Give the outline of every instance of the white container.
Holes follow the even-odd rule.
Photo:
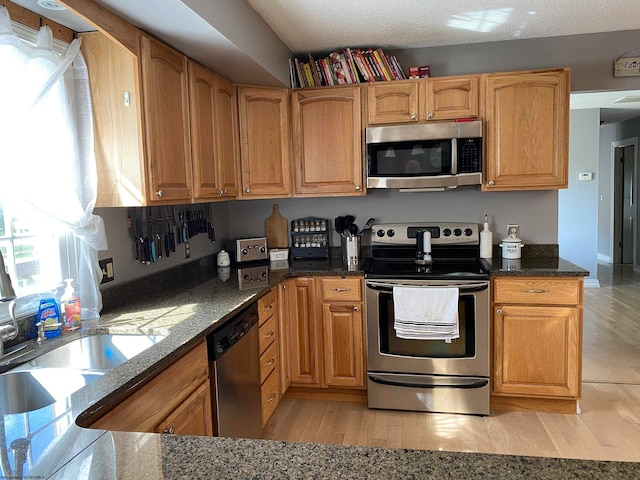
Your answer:
[[[503,239],[499,245],[502,249],[502,258],[509,259],[521,259],[521,252],[523,245],[522,240],[517,237],[508,237]]]
[[[285,260],[289,260],[288,259],[289,252],[288,249],[273,249],[269,250],[269,258],[271,262],[281,261]]]
[[[489,228],[488,219],[485,215],[484,227],[480,234],[480,258],[491,259],[492,257],[493,246],[492,239],[492,233]]]
[[[218,267],[226,267],[230,266],[230,258],[229,253],[224,250],[221,250],[218,254],[216,263]]]

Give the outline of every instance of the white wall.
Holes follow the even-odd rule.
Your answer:
[[[336,216],[350,214],[356,216],[356,224],[361,228],[370,216],[381,222],[426,221],[454,221],[482,223],[485,213],[489,215],[491,229],[495,232],[493,238],[496,244],[506,236],[507,223],[520,223],[520,233],[525,243],[557,244],[557,191],[483,192],[471,186],[444,192],[401,193],[396,190],[369,190],[365,197],[346,197],[237,201],[230,203],[230,232],[234,236],[264,235],[264,220],[271,215],[274,202],[279,205],[281,214],[290,221],[297,218],[316,216],[330,219],[332,227]],[[339,245],[339,237],[334,233],[330,245]]]
[[[558,220],[559,230],[558,239],[561,257],[590,271],[590,276],[586,279],[585,284],[597,285],[598,200],[599,135],[600,109],[587,109],[585,110],[572,110],[570,118],[569,155],[569,189],[559,191],[558,208]],[[579,172],[590,172],[594,175],[592,181],[578,181]]]

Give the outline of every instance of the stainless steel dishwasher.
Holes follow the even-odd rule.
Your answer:
[[[259,360],[257,303],[255,303],[243,310],[208,337],[208,351],[213,387],[214,432],[220,437],[247,438],[262,438],[261,390]]]

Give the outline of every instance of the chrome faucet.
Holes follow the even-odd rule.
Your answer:
[[[4,342],[12,340],[16,338],[18,334],[18,328],[15,315],[16,304],[14,300],[16,296],[14,289],[13,289],[9,275],[6,273],[5,266],[2,254],[0,252],[0,302],[9,302],[8,309],[12,324],[7,324],[7,323],[0,325],[0,357],[4,356]]]

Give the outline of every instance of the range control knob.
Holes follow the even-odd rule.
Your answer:
[[[264,246],[260,247],[259,251],[261,252],[259,253],[265,253],[266,250]],[[470,229],[469,230],[470,232]],[[469,234],[470,236],[470,233]]]
[[[385,233],[386,232],[382,229],[378,229],[380,230],[377,230],[376,235],[379,237],[384,237]]]
[[[472,235],[473,232],[471,228],[466,228],[464,231],[464,235],[468,237]]]
[[[448,237],[450,236],[452,232],[451,229],[447,228],[446,227],[443,231],[443,235],[446,237]]]
[[[247,255],[248,254],[248,250],[249,249],[246,248],[242,249],[242,253],[243,255]]]
[[[462,232],[462,230],[458,228],[454,229],[454,236],[458,237],[461,236]]]
[[[389,229],[387,232],[387,236],[391,237],[395,236],[395,231],[393,229]]]

